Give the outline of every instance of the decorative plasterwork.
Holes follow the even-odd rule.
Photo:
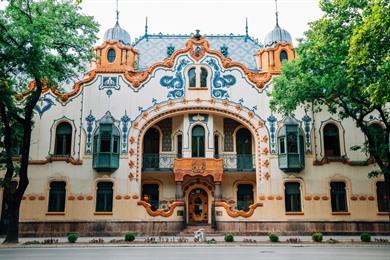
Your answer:
[[[185,176],[204,176],[202,177],[211,176],[215,182],[221,182],[223,173],[223,159],[201,158],[184,158],[180,159],[175,159],[173,173],[174,171],[175,181],[183,181]]]
[[[168,210],[158,209],[155,211],[153,211],[150,204],[144,201],[139,201],[138,200],[137,205],[142,206],[144,207],[149,215],[153,217],[161,216],[162,217],[169,217],[173,215],[174,211],[177,206],[184,206],[184,202],[178,201],[176,201],[172,203],[168,206]]]
[[[83,161],[79,159],[76,159],[72,157],[54,156],[50,156],[43,160],[29,160],[29,164],[32,165],[44,165],[49,163],[62,161],[63,162],[69,163],[73,165],[82,165],[83,163]],[[20,160],[20,158],[18,157],[14,157],[13,160],[16,161]]]
[[[240,210],[236,211],[232,209],[231,205],[225,202],[215,202],[215,207],[221,207],[225,208],[226,211],[229,216],[233,218],[242,217],[247,218],[252,216],[253,215],[256,208],[264,206],[263,205],[263,203],[256,203],[252,205],[249,206],[249,210],[248,211],[244,211]]]

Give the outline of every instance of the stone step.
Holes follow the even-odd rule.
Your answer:
[[[191,236],[195,234],[193,233],[200,229],[202,229],[205,231],[206,235],[220,235],[221,233],[217,231],[209,225],[189,225],[178,234],[178,236]]]

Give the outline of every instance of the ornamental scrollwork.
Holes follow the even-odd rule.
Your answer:
[[[225,75],[222,74],[220,66],[219,66],[214,58],[210,58],[205,62],[209,65],[214,69],[214,72],[212,80],[212,95],[214,98],[225,99],[229,98],[229,95],[227,89],[236,84],[236,78],[232,75],[231,74]]]

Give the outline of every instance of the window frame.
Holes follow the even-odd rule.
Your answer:
[[[348,212],[348,201],[347,184],[345,181],[341,180],[333,180],[329,183],[330,193],[330,197],[331,207],[332,213],[337,213]],[[342,184],[344,185],[343,189],[338,189],[338,187],[332,187],[332,184]],[[340,201],[341,197],[343,201],[344,199],[344,202]],[[343,204],[345,205],[340,205]]]
[[[97,213],[111,213],[113,212],[114,202],[114,183],[111,181],[101,180],[96,182],[96,192],[95,211]],[[99,194],[99,184],[111,184],[111,203],[106,203],[110,200],[106,200],[108,198],[104,198],[105,200],[103,204],[103,207],[101,208],[97,207],[101,205],[99,205],[99,196],[107,196],[107,194]],[[106,192],[108,190],[107,188]],[[108,207],[109,205],[110,207],[110,208]]]
[[[303,211],[302,191],[302,183],[298,181],[286,181],[288,182],[284,182],[284,189],[285,211],[287,214],[290,213],[302,213]],[[294,207],[292,203],[289,208],[287,205],[287,203],[291,202],[295,199],[292,197],[288,197],[292,194],[287,194],[287,186],[289,185],[293,185],[296,184],[298,185],[298,192],[294,193],[295,195],[299,195],[299,202],[298,206],[300,207]],[[297,210],[295,210],[292,208],[297,208]],[[287,209],[290,208],[289,210]]]
[[[53,180],[49,182],[48,200],[47,211],[49,213],[65,213],[66,205],[67,181],[63,180]],[[63,190],[61,190],[62,194],[59,193],[61,192],[56,191],[56,194],[53,194],[53,189],[52,185],[55,183],[63,183],[64,185]],[[59,202],[57,201],[62,200],[60,204],[56,206],[53,206],[54,201]]]
[[[53,156],[71,156],[72,152],[73,131],[73,127],[72,124],[67,121],[62,121],[55,125],[54,146]],[[60,127],[62,126],[67,126],[69,131],[68,133],[59,133]]]

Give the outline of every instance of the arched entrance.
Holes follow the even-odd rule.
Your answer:
[[[236,136],[236,141],[237,163],[237,169],[240,170],[249,170],[253,169],[253,165],[252,144],[252,137],[251,133],[248,129],[244,128],[242,128],[237,131]]]
[[[204,189],[200,188],[196,188],[192,190],[191,190],[188,196],[188,210],[189,224],[193,224],[208,223],[208,207],[209,209],[208,200],[208,195],[206,191]]]

